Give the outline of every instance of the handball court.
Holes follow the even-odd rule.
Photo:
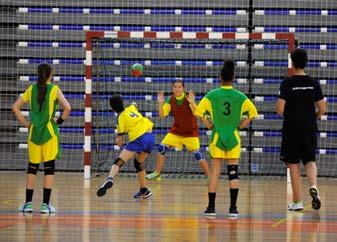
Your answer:
[[[103,197],[98,198],[95,192],[105,177],[95,177],[87,181],[83,181],[83,174],[69,173],[56,173],[55,184],[50,201],[56,209],[56,215],[46,215],[40,214],[39,209],[42,198],[42,186],[43,174],[38,174],[37,185],[33,198],[34,214],[19,214],[18,207],[24,202],[25,192],[25,172],[1,172],[0,179],[0,241],[7,241],[229,241],[233,242],[244,241],[337,241],[337,205],[336,180],[330,179],[319,179],[319,185],[322,203],[322,208],[318,212],[312,209],[307,189],[306,180],[302,179],[305,208],[303,212],[286,212],[285,207],[290,199],[285,178],[280,179],[242,178],[238,202],[239,218],[231,220],[228,216],[229,195],[227,185],[227,179],[222,179],[219,184],[216,201],[216,210],[217,214],[215,218],[205,217],[202,213],[207,205],[207,183],[205,179],[172,179],[164,178],[159,182],[150,182],[148,186],[154,195],[150,198],[141,200],[133,198],[133,193],[139,190],[137,178],[124,175],[116,178],[113,188]]]

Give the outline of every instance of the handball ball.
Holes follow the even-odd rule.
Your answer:
[[[131,72],[133,76],[138,77],[142,75],[144,69],[143,65],[139,64],[140,63],[136,63],[134,64],[133,64],[131,68]]]

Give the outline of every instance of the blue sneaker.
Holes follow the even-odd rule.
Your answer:
[[[19,212],[28,213],[32,213],[33,211],[33,209],[32,202],[28,202],[19,207]]]
[[[152,196],[152,195],[151,191],[147,189],[144,193],[140,193],[142,192],[140,191],[134,194],[134,198],[147,198],[151,196]]]

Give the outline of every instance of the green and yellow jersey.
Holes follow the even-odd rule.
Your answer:
[[[218,148],[227,151],[232,149],[240,143],[239,136],[234,134],[237,132],[237,128],[240,123],[242,116],[246,116],[251,119],[252,119],[258,115],[257,111],[253,103],[248,99],[246,95],[230,86],[223,86],[209,92],[200,102],[194,115],[201,117],[210,116],[214,126],[210,140],[210,142],[215,143]]]
[[[58,103],[57,99],[57,95],[59,88],[58,86],[50,83],[47,84],[47,92],[43,103],[41,106],[38,102],[38,93],[37,84],[35,83],[28,88],[27,88],[22,97],[24,101],[30,104],[30,115],[32,123],[31,128],[30,140],[35,144],[40,145],[45,143],[53,137],[59,134],[58,127],[54,121],[55,113],[57,109]]]

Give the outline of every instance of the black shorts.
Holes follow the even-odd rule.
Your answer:
[[[301,160],[305,166],[306,162],[315,161],[317,145],[317,132],[309,132],[301,134],[294,132],[289,134],[282,133],[282,137],[281,152],[280,157],[281,161],[286,163],[295,164],[300,163]]]

